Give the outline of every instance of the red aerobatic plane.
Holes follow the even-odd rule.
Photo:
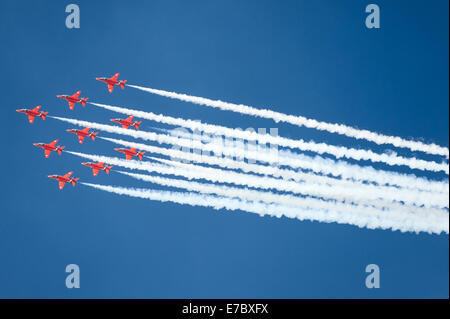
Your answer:
[[[119,85],[123,90],[124,88],[124,86],[127,81],[128,80],[117,80],[119,75],[119,73],[117,73],[110,78],[102,77],[96,78],[96,80],[104,82],[108,85],[108,90],[111,94],[113,91],[114,85]]]
[[[51,151],[56,151],[60,156],[62,151],[65,147],[66,146],[58,146],[55,144],[59,141],[58,140],[54,140],[54,141],[48,144],[42,143],[33,143],[35,146],[43,148],[45,152],[45,156],[47,159],[50,155]]]
[[[143,156],[146,152],[142,151],[137,151],[136,148],[127,149],[121,148],[115,148],[116,151],[124,153],[126,156],[126,160],[131,160],[132,156],[137,156],[141,161]]]
[[[71,183],[74,187],[79,178],[75,178],[71,177],[71,176],[73,172],[70,172],[62,176],[58,175],[50,175],[47,177],[58,180],[59,184],[59,188],[62,190],[66,182],[67,184],[67,182]]]
[[[89,132],[90,128],[88,127],[87,127],[82,130],[72,129],[67,129],[67,132],[73,133],[77,135],[79,140],[79,143],[82,144],[84,140],[85,137],[91,137],[92,140],[95,141],[95,137],[97,136],[98,132]]]
[[[28,115],[29,123],[33,123],[34,119],[36,116],[42,118],[44,121],[45,119],[45,118],[48,113],[49,112],[39,111],[41,107],[40,105],[30,110],[28,109],[21,109],[15,110],[20,113],[26,114]]]
[[[110,170],[113,166],[104,165],[104,163],[102,162],[97,163],[87,162],[83,162],[82,165],[90,167],[93,169],[93,176],[97,176],[98,172],[101,170],[105,171],[108,175],[110,171]]]
[[[88,98],[79,98],[79,96],[81,93],[81,91],[77,91],[76,93],[70,96],[68,95],[57,95],[58,98],[64,99],[68,101],[70,110],[73,110],[74,107],[76,102],[77,102],[81,103],[84,108],[86,103],[86,100],[87,102]]]
[[[128,129],[129,126],[135,127],[137,131],[138,129],[139,131],[139,125],[143,122],[141,121],[132,121],[133,117],[134,116],[129,116],[128,118],[124,119],[111,119],[110,121],[117,123],[122,125],[123,128]]]

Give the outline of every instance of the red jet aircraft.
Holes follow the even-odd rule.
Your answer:
[[[128,129],[129,126],[135,127],[137,131],[138,129],[139,131],[139,125],[143,122],[141,121],[132,121],[133,117],[134,116],[129,116],[128,118],[124,119],[111,119],[111,121],[117,123],[121,124],[123,128]]]
[[[110,78],[101,77],[97,78],[96,79],[96,80],[104,82],[108,85],[108,90],[111,94],[113,91],[114,85],[119,85],[123,90],[124,88],[124,86],[127,81],[128,80],[117,80],[119,75],[119,73],[116,73],[115,75]]]
[[[84,140],[85,137],[91,137],[92,140],[95,141],[95,137],[97,136],[98,132],[89,132],[90,128],[88,127],[87,127],[82,130],[72,129],[67,129],[67,132],[73,133],[77,135],[79,140],[79,143],[82,144]]]
[[[65,147],[66,146],[58,146],[55,144],[59,141],[58,140],[54,140],[54,141],[48,144],[42,143],[33,143],[35,146],[43,148],[45,152],[45,156],[47,159],[50,155],[51,151],[56,151],[60,156],[62,151]]]
[[[71,177],[71,176],[73,172],[70,172],[62,176],[56,175],[50,175],[47,177],[58,180],[59,184],[59,188],[62,190],[66,182],[67,184],[67,182],[71,183],[74,187],[79,178],[75,178]]]
[[[113,166],[104,165],[104,163],[102,162],[97,163],[87,162],[83,162],[82,165],[90,167],[93,169],[93,176],[97,176],[98,172],[101,170],[105,171],[108,175],[110,171],[110,170]]]
[[[116,151],[124,153],[126,156],[126,160],[131,160],[132,156],[137,156],[141,161],[143,156],[146,152],[142,151],[137,151],[136,148],[127,149],[121,148],[115,148]]]
[[[86,100],[87,102],[88,98],[79,98],[79,96],[81,93],[81,91],[77,91],[76,93],[70,96],[68,95],[57,95],[58,98],[64,99],[68,101],[70,110],[73,110],[74,107],[76,102],[77,102],[81,103],[84,108],[86,103]]]
[[[48,113],[48,112],[39,111],[39,110],[41,107],[40,105],[31,110],[27,109],[21,109],[15,110],[20,113],[26,114],[28,115],[29,123],[33,123],[35,117],[37,116],[45,120],[45,118]]]

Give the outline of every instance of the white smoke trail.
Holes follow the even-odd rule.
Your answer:
[[[190,176],[198,176],[197,179],[202,178],[210,180],[214,182],[228,183],[266,189],[275,189],[281,191],[290,192],[324,198],[330,198],[345,202],[358,202],[367,205],[376,205],[380,201],[396,202],[401,201],[408,205],[423,206],[431,208],[437,207],[442,208],[448,207],[448,198],[444,196],[437,196],[433,194],[425,193],[419,196],[398,190],[394,193],[391,191],[384,191],[381,189],[372,189],[368,191],[362,187],[355,187],[351,188],[334,185],[311,183],[297,183],[290,181],[285,181],[273,178],[265,177],[260,177],[253,175],[237,173],[216,168],[178,162],[176,161],[150,157],[153,160],[161,162],[167,165],[178,167],[189,173]],[[381,207],[386,207],[387,203],[382,203]],[[184,173],[184,177],[188,178]]]
[[[337,210],[359,214],[377,215],[380,218],[387,218],[404,220],[407,218],[414,218],[418,216],[425,218],[434,218],[437,216],[448,218],[448,213],[441,210],[432,210],[431,212],[426,210],[409,211],[407,210],[395,211],[375,209],[371,207],[352,204],[346,204],[309,198],[303,198],[290,195],[283,195],[270,192],[266,192],[251,190],[247,188],[238,188],[221,185],[211,184],[175,179],[166,178],[155,176],[125,172],[121,171],[115,171],[139,180],[170,187],[180,188],[205,194],[213,194],[221,196],[244,199],[250,201],[261,201],[269,204],[274,203],[290,207],[297,207],[309,209],[314,209]]]
[[[437,206],[448,207],[449,201],[448,197],[444,194],[415,191],[386,186],[377,186],[343,180],[307,173],[278,168],[276,167],[253,164],[218,157],[185,152],[177,150],[157,147],[144,144],[131,142],[110,138],[100,137],[103,139],[126,147],[135,148],[146,151],[185,160],[191,160],[210,165],[216,165],[231,169],[240,169],[247,173],[254,173],[262,175],[269,175],[282,178],[286,180],[302,181],[311,184],[325,184],[342,189],[343,187],[349,189],[352,193],[357,194],[363,198],[373,198],[375,194],[384,199],[391,201],[402,201],[407,198],[407,202],[415,202],[417,198],[421,198],[430,205],[438,203]],[[170,162],[165,164],[171,164]]]
[[[255,152],[249,150],[244,154],[241,148],[226,147],[215,143],[204,144],[200,141],[190,140],[152,132],[136,131],[129,130],[119,127],[91,122],[59,117],[50,117],[52,118],[83,127],[87,127],[111,133],[125,135],[162,144],[168,144],[177,145],[191,149],[200,149],[217,154],[222,154],[231,157],[236,157],[240,158],[244,155],[249,159],[253,159],[261,162],[309,170],[322,174],[358,181],[367,181],[374,182],[380,185],[390,185],[408,188],[424,190],[435,192],[448,193],[449,189],[448,183],[434,181],[430,181],[425,178],[417,178],[416,176],[376,170],[370,167],[363,167],[346,163],[341,161],[336,162],[330,159],[324,159],[320,157],[311,157],[301,154],[296,154],[286,151],[280,151],[275,154]]]
[[[264,189],[274,189],[280,191],[291,192],[296,194],[313,196],[323,198],[329,198],[344,202],[354,202],[372,206],[379,208],[390,207],[394,207],[397,209],[416,209],[413,207],[404,207],[384,202],[383,198],[379,198],[379,195],[370,193],[366,194],[361,194],[357,188],[351,189],[323,184],[312,184],[298,183],[271,178],[239,173],[230,171],[224,171],[219,169],[209,168],[188,164],[173,162],[174,166],[163,165],[155,163],[146,162],[132,160],[128,161],[117,158],[67,151],[68,153],[94,161],[107,163],[111,165],[157,173],[167,175],[181,176],[188,179],[204,179],[216,183],[226,183]],[[436,203],[432,203],[422,198],[412,197],[402,199],[407,205],[423,205],[432,210],[436,207],[444,206]],[[184,168],[178,165],[188,165]],[[369,199],[363,196],[370,195]],[[158,161],[166,161],[159,158]]]
[[[279,217],[284,216],[301,220],[307,220],[323,222],[332,222],[350,224],[363,228],[376,229],[376,228],[385,229],[399,230],[403,232],[409,231],[414,232],[426,232],[439,234],[443,232],[448,233],[448,220],[433,219],[421,220],[421,222],[416,222],[409,219],[399,222],[393,222],[388,218],[381,220],[375,216],[370,217],[336,211],[304,210],[297,208],[286,207],[274,204],[266,204],[258,202],[249,202],[230,198],[204,195],[192,193],[174,192],[163,191],[147,189],[134,189],[87,183],[80,184],[112,193],[140,198],[165,202],[172,202],[185,205],[209,207],[218,210],[222,209],[233,210],[240,210],[258,214],[261,216],[270,215]]]
[[[449,166],[445,163],[438,163],[431,161],[427,161],[415,158],[407,158],[393,154],[378,154],[368,150],[356,149],[330,145],[323,143],[307,142],[301,139],[294,140],[278,136],[274,136],[267,134],[263,134],[198,122],[196,121],[170,117],[160,114],[158,115],[153,113],[96,103],[89,103],[105,109],[124,114],[136,116],[145,119],[167,124],[178,126],[182,126],[190,129],[203,131],[210,134],[227,136],[244,140],[258,141],[260,143],[264,144],[268,143],[301,150],[315,152],[319,154],[330,154],[338,158],[347,158],[357,160],[368,160],[375,163],[378,162],[393,166],[400,166],[405,165],[412,169],[428,170],[436,172],[443,171],[449,174]]]
[[[239,152],[249,159],[253,159],[270,164],[291,166],[293,168],[306,169],[324,175],[331,175],[335,177],[341,177],[345,180],[355,182],[368,182],[375,183],[379,185],[392,185],[413,190],[419,190],[447,194],[449,193],[449,184],[447,180],[438,181],[416,176],[412,174],[403,174],[391,171],[387,171],[377,170],[371,167],[364,167],[342,161],[336,161],[318,156],[312,157],[302,154],[294,153],[288,150],[277,150],[275,155],[268,152],[262,156],[259,152],[254,152],[245,148],[244,145],[236,143],[235,148],[240,149]],[[180,138],[208,143],[208,149],[213,148],[209,145],[217,145],[222,147],[226,147],[221,139],[213,138],[210,136],[202,136],[196,133],[190,133],[176,129],[171,130],[158,128],[158,131]],[[224,155],[230,154],[227,150],[223,150]],[[267,159],[260,159],[264,157]]]
[[[328,123],[306,118],[307,117],[289,115],[266,109],[259,109],[246,105],[229,103],[218,100],[213,100],[201,97],[193,96],[133,85],[127,85],[143,91],[170,98],[193,103],[200,105],[208,106],[220,109],[263,118],[271,119],[277,122],[284,122],[299,126],[335,133],[358,139],[362,139],[373,142],[377,144],[390,144],[400,148],[407,148],[413,151],[421,151],[429,154],[445,156],[449,159],[449,149],[435,144],[427,144],[417,141],[407,140],[400,137],[384,135],[366,130],[358,129],[340,124]]]
[[[261,175],[280,177],[286,180],[303,181],[312,181],[320,183],[325,183],[329,180],[329,183],[341,183],[344,185],[354,185],[354,182],[344,180],[340,180],[324,176],[317,175],[312,173],[307,173],[270,166],[246,163],[245,161],[237,161],[232,159],[203,154],[194,153],[182,151],[173,148],[171,149],[165,148],[139,143],[131,142],[114,138],[100,137],[99,138],[113,143],[132,148],[136,148],[142,150],[167,156],[179,159],[212,165],[217,165],[225,168],[239,170],[248,173],[253,173]]]

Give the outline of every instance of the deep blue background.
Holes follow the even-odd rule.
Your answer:
[[[72,113],[65,102],[56,98],[55,94],[71,94],[78,90],[96,102],[144,109],[234,127],[278,127],[280,135],[322,141],[355,147],[370,147],[378,151],[385,149],[365,142],[166,99],[129,88],[108,93],[105,85],[93,79],[97,76],[109,76],[117,72],[130,83],[274,109],[330,122],[337,122],[398,136],[419,138],[448,147],[449,120],[448,69],[448,1],[375,1],[381,7],[381,30],[367,29],[364,23],[366,1],[76,1],[81,10],[81,28],[70,30],[65,27],[65,1],[0,1],[0,49],[2,125],[0,240],[0,297],[160,297],[246,297],[265,298],[340,297],[445,297],[449,296],[449,236],[361,229],[352,226],[263,217],[243,212],[217,212],[211,209],[142,200],[98,191],[79,185],[59,191],[56,182],[47,178],[47,174],[62,174],[72,170],[84,181],[126,186],[154,187],[123,176],[101,174],[94,179],[90,170],[80,165],[81,159],[65,154],[44,159],[42,150],[32,146],[32,142],[49,142],[56,138],[69,149],[92,153],[115,155],[109,142],[87,140],[80,146],[75,136],[64,131],[71,125],[49,119],[29,125],[25,116],[14,112],[19,107],[30,108],[40,104],[52,114],[102,122],[117,116],[88,104],[84,110],[78,103]],[[65,288],[65,265],[77,263],[81,269],[81,290]],[[365,265],[377,263],[381,269],[381,289],[365,289]],[[142,129],[147,130],[156,123],[144,122]],[[444,175],[427,175],[442,179]]]

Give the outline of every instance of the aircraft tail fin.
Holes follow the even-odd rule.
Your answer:
[[[105,166],[105,170],[108,175],[110,171],[110,169],[114,166]]]
[[[94,142],[95,140],[96,135],[97,137],[98,132],[95,132],[91,134],[91,138]]]
[[[48,113],[49,112],[42,112],[40,115],[40,116],[44,121],[46,117]]]
[[[120,82],[120,86],[123,90],[125,85],[125,84],[127,81],[128,80],[124,80]]]
[[[78,178],[73,178],[72,180],[71,178],[71,183],[73,186],[74,188],[76,184],[76,182],[80,179]]]
[[[143,156],[145,153],[146,152],[142,152],[142,151],[137,154],[137,155],[140,160],[142,160]]]
[[[86,103],[86,100],[87,102],[88,98],[82,98],[81,101],[82,106],[85,107]]]
[[[143,121],[137,121],[136,120],[135,125],[136,130],[139,130],[139,127],[142,122]]]
[[[60,146],[59,148],[58,146],[57,152],[60,156],[62,152],[62,151],[65,147],[66,146]]]

